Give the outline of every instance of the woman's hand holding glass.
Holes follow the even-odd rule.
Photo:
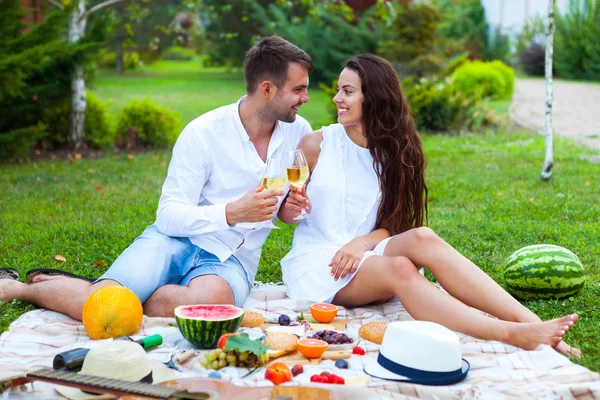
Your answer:
[[[305,190],[305,184],[309,177],[309,170],[307,161],[303,152],[300,148],[291,152],[288,157],[288,164],[286,167],[287,179],[290,183],[291,187],[290,193],[290,197],[294,194],[300,194],[305,200],[303,206],[301,201],[299,201],[295,204],[301,205],[300,214],[292,219],[297,220],[301,220],[309,217],[309,213],[306,212],[306,209],[309,205]]]

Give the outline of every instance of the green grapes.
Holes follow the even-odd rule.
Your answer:
[[[261,367],[266,365],[269,359],[267,352],[257,357],[255,354],[247,352],[238,352],[237,350],[231,351],[225,351],[221,349],[216,349],[206,353],[204,360],[199,363],[205,368],[217,370],[226,367],[226,366],[248,368]]]

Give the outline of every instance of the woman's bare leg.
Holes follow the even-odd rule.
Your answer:
[[[454,297],[468,305],[493,315],[502,320],[516,322],[537,322],[541,321],[539,317],[525,307],[508,293],[476,265],[435,234],[430,228],[420,227],[392,237],[386,246],[384,254],[388,256],[405,256],[420,268],[427,267],[444,289]],[[562,354],[580,357],[581,351],[562,342],[555,348]]]
[[[414,264],[404,257],[385,257],[373,256],[365,260],[354,278],[334,297],[334,303],[349,307],[354,307],[387,298],[393,295],[399,298],[403,305],[413,318],[435,322],[445,326],[452,330],[464,333],[484,340],[496,340],[526,349],[535,349],[541,344],[555,346],[561,341],[563,336],[577,321],[577,315],[571,315],[544,322],[518,323],[491,318],[471,308],[455,298],[441,291],[419,273]]]

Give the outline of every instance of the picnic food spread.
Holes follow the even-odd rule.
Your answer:
[[[226,367],[248,368],[250,374],[255,368],[265,367],[265,378],[277,385],[291,381],[294,377],[304,373],[304,364],[318,365],[323,360],[334,360],[334,368],[341,371],[348,368],[348,360],[353,354],[360,356],[365,354],[364,349],[356,346],[358,338],[353,338],[345,329],[348,320],[336,319],[338,308],[325,302],[311,305],[309,321],[302,312],[297,316],[282,314],[262,313],[243,309],[230,305],[198,305],[182,306],[175,309],[177,325],[183,337],[196,347],[210,350],[200,357],[200,365],[210,371],[212,377],[221,379],[222,373],[215,372]],[[337,384],[345,384],[344,378],[331,372],[311,377],[310,382]],[[261,327],[262,336],[258,337],[256,331],[237,331],[240,326],[245,329]],[[376,324],[376,332],[383,334],[384,330]]]

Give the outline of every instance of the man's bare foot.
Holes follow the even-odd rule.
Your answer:
[[[30,283],[36,283],[54,280],[57,279],[68,279],[69,277],[62,275],[58,275],[40,274],[36,274],[30,279]]]
[[[575,348],[569,345],[563,341],[561,340],[557,346],[556,345],[555,350],[564,355],[568,357],[580,358],[581,356],[581,351],[579,348]]]
[[[522,348],[528,350],[535,350],[539,345],[544,344],[549,345],[553,347],[557,347],[568,330],[577,322],[578,318],[577,313],[559,318],[543,322],[527,323],[510,323],[507,341],[508,343]]]
[[[17,296],[15,296],[18,291],[20,286],[25,284],[15,280],[9,279],[0,279],[0,302],[8,302],[13,300]]]

